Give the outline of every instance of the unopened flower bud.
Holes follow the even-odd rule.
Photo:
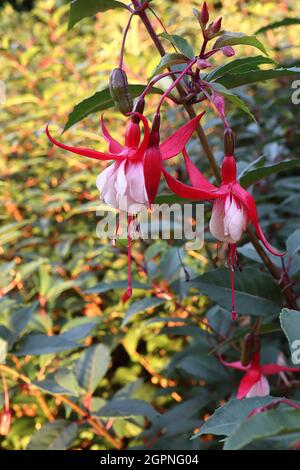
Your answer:
[[[218,35],[220,32],[222,24],[222,17],[219,18],[219,19],[211,23],[208,28],[208,33],[207,35],[208,39],[211,39]]]
[[[227,128],[224,133],[224,155],[226,156],[230,156],[234,155],[235,147],[235,140],[234,135],[232,129],[228,128]]]
[[[133,110],[133,112],[140,113],[138,114],[143,114],[145,105],[145,99],[143,98],[139,98],[134,105]],[[140,121],[139,117],[136,115],[132,115],[131,119],[132,121],[133,122],[138,124]]]
[[[243,366],[248,366],[252,359],[254,347],[255,336],[251,333],[248,333],[244,338],[242,346],[241,359],[240,361]]]
[[[197,65],[199,69],[205,69],[211,67],[212,65],[208,60],[204,59],[197,59]]]
[[[235,55],[235,50],[230,46],[225,46],[221,48],[221,49],[223,53],[226,57],[231,57]]]
[[[8,410],[6,410],[0,413],[0,435],[3,436],[7,436],[10,430],[11,424],[11,412]]]
[[[124,70],[119,68],[115,68],[111,73],[109,83],[109,88],[111,96],[120,112],[126,115],[132,111],[133,101],[130,92],[129,92],[127,76]]]
[[[204,2],[199,16],[201,23],[205,26],[209,20],[209,13],[208,9],[207,4],[208,3]]]

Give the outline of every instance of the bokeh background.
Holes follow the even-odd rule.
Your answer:
[[[58,136],[75,104],[106,86],[111,69],[115,68],[127,12],[118,10],[88,18],[67,32],[68,2],[52,0],[22,1],[1,1],[0,18],[0,78],[6,86],[6,101],[0,108],[0,256],[0,324],[7,328],[12,316],[33,308],[30,320],[17,339],[30,331],[51,336],[76,330],[80,332],[74,340],[88,347],[101,342],[110,352],[110,361],[92,399],[92,409],[98,409],[114,397],[151,402],[163,415],[153,423],[154,410],[150,406],[137,416],[130,411],[122,419],[104,418],[105,425],[128,448],[154,444],[160,448],[218,448],[220,444],[209,436],[201,440],[190,441],[189,437],[205,418],[229,396],[233,385],[214,356],[203,352],[203,337],[198,338],[204,311],[220,332],[227,322],[225,310],[198,293],[187,294],[186,270],[193,276],[215,266],[216,244],[207,233],[208,247],[198,252],[186,252],[176,241],[136,242],[134,249],[135,308],[129,311],[119,300],[126,282],[126,246],[120,242],[115,248],[107,241],[96,238],[98,196],[94,181],[103,165],[62,151],[49,145],[43,129],[51,121],[53,135]],[[53,349],[36,337],[36,343],[16,343],[7,360],[11,366],[40,385],[36,392],[10,378],[13,422],[9,435],[0,439],[1,449],[25,449],[34,434],[47,422],[58,423],[59,430],[75,422],[74,411],[60,396],[65,395],[82,404],[90,399],[87,392],[78,391],[73,383],[73,396],[63,392],[72,387],[72,380],[66,371],[81,357],[81,349],[64,350],[61,345]],[[238,92],[256,117],[256,123],[233,106],[228,105],[229,118],[237,137],[237,155],[245,164],[264,154],[269,163],[299,156],[300,132],[300,106],[291,102],[291,79],[282,79],[239,88]],[[255,188],[262,224],[276,245],[283,247],[287,237],[299,227],[299,171],[295,171],[262,182]],[[222,15],[226,29],[252,34],[262,26],[285,17],[300,17],[300,1],[271,1],[223,0],[208,2],[212,16]],[[145,83],[160,59],[139,20],[133,19],[126,48],[126,69],[131,83]],[[192,14],[192,7],[199,8],[199,2],[187,0],[155,2],[170,33],[183,34],[197,49],[201,39],[199,26]],[[260,36],[272,58],[285,66],[300,66],[299,24],[267,31]],[[73,145],[93,146],[103,151],[106,147],[99,130],[99,115],[95,113],[69,130],[60,138]],[[65,447],[87,449],[103,449],[111,446],[84,421],[79,429],[67,429],[72,439]],[[222,158],[222,125],[210,110],[204,120],[204,128],[218,161]],[[165,107],[163,129],[165,136],[185,121],[184,111]],[[104,114],[116,139],[124,134],[124,120],[113,108]],[[210,177],[206,161],[197,141],[191,141],[190,150],[200,168]],[[243,263],[263,268],[246,242],[241,251]],[[278,352],[280,339],[276,337],[268,342],[268,354],[274,358]],[[253,48],[237,46],[239,56],[257,55]],[[158,97],[154,95],[148,99],[147,114],[151,116]],[[126,309],[129,320],[126,326],[121,327]],[[33,448],[42,447],[41,440],[32,444]],[[200,361],[201,354],[205,354],[207,362]],[[180,156],[172,165],[181,165]],[[152,19],[159,31],[159,23]],[[146,296],[151,302],[143,303]]]

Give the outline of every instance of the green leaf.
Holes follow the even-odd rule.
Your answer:
[[[265,32],[269,30],[276,29],[281,27],[292,26],[290,25],[300,24],[300,18],[283,18],[285,19],[279,21],[273,22],[265,26],[258,29],[255,33],[256,34],[260,34]]]
[[[55,396],[56,395],[64,395],[77,396],[77,395],[74,391],[64,387],[56,381],[55,376],[51,375],[47,376],[44,380],[40,381],[32,381],[33,385],[34,385],[42,391]]]
[[[43,425],[41,429],[34,433],[28,445],[27,450],[65,450],[69,448],[75,439],[77,435],[78,431],[78,425],[75,423],[71,423],[68,421],[60,419],[53,422],[47,423]]]
[[[229,90],[224,86],[219,83],[214,83],[210,86],[217,92],[226,98],[243,111],[250,116],[250,118],[256,122],[256,120],[254,116],[250,110],[245,102],[239,97],[231,91]]]
[[[12,334],[9,340],[9,347],[12,347],[15,342],[20,338],[26,327],[32,318],[34,314],[37,309],[38,304],[39,303],[35,302],[29,306],[16,311],[11,315],[10,319],[9,326],[12,332]]]
[[[274,79],[282,77],[294,76],[300,73],[300,67],[292,67],[290,68],[281,68],[269,70],[255,70],[242,73],[231,74],[227,74],[227,75],[218,79],[217,82],[222,84],[228,88],[233,88],[267,80]]]
[[[80,21],[84,18],[96,15],[97,13],[106,11],[111,9],[122,8],[127,8],[125,4],[115,0],[73,0],[71,3],[70,8],[68,28],[70,30],[76,23]]]
[[[225,31],[221,36],[219,36],[214,45],[213,48],[220,48],[225,46],[244,45],[248,45],[254,47],[258,49],[266,55],[268,55],[264,45],[253,35],[249,36],[243,33],[234,33],[229,31]]]
[[[166,301],[166,299],[159,298],[155,297],[147,297],[132,303],[128,309],[126,313],[122,323],[122,327],[126,326],[135,314],[143,312],[149,308],[154,308],[160,305],[163,305]]]
[[[77,104],[69,115],[68,120],[64,128],[63,133],[70,128],[75,124],[79,122],[91,114],[103,111],[110,108],[114,107],[114,102],[110,94],[109,88],[105,88],[86,99]],[[143,85],[128,85],[131,94],[133,98],[139,96],[143,92],[146,87]],[[149,93],[162,94],[162,90],[154,86]]]
[[[45,297],[46,297],[47,301],[56,299],[57,298],[65,291],[69,289],[70,289],[76,285],[76,281],[56,281],[54,285],[48,290]]]
[[[264,178],[273,174],[280,173],[278,172],[289,170],[298,166],[300,166],[300,159],[294,159],[292,160],[284,160],[278,163],[270,165],[260,166],[256,168],[252,168],[240,178],[240,182],[242,186],[246,188]]]
[[[79,396],[83,394],[83,389],[79,386],[75,376],[72,370],[66,369],[60,369],[55,373],[54,378],[54,380],[62,387],[70,392],[70,393],[67,394],[71,394],[74,396]]]
[[[299,366],[300,362],[300,311],[298,311],[286,308],[283,308],[280,314],[280,321],[281,327],[285,334],[288,340],[291,353],[291,357],[293,364],[294,364]]]
[[[206,75],[204,78],[207,81],[211,81],[216,79],[229,73],[229,72],[240,73],[244,72],[251,71],[258,68],[258,65],[267,64],[277,64],[274,60],[268,57],[262,56],[257,56],[253,57],[249,57],[240,59],[236,59],[229,62],[221,65],[217,67]]]
[[[168,53],[163,56],[151,75],[150,79],[163,72],[164,70],[165,69],[175,65],[182,64],[186,64],[190,62],[190,58],[185,55],[178,53]]]
[[[105,345],[100,344],[93,346],[89,347],[82,355],[80,359],[74,364],[73,371],[79,385],[87,392],[93,394],[99,383],[105,374],[108,368],[110,361],[110,354],[108,349]]]
[[[188,42],[186,39],[178,35],[172,35],[164,32],[159,36],[167,40],[177,49],[184,55],[192,59],[195,57],[195,53],[193,48]]]
[[[106,404],[105,406],[96,412],[92,414],[98,418],[129,418],[139,416],[144,416],[150,419],[156,418],[159,414],[150,404],[142,400],[136,399],[128,399],[120,400],[114,399]]]
[[[288,237],[287,242],[287,248],[288,254],[291,258],[292,257],[300,250],[300,228],[296,230]]]
[[[237,272],[235,276],[235,292],[236,308],[238,313],[242,314],[259,315],[276,314],[280,309],[282,302],[281,294],[277,284],[270,275],[261,272],[253,268],[247,268],[242,272]],[[230,270],[226,268],[220,268],[203,274],[191,282],[191,287],[196,287],[204,294],[225,308],[231,311],[231,287]]]
[[[225,440],[224,450],[238,450],[243,448],[247,445],[265,438],[292,433],[300,431],[300,411],[293,409],[288,409],[285,407],[280,406],[277,410],[271,410],[257,414],[252,417],[247,419],[241,423],[229,437]]]
[[[33,355],[40,355],[60,352],[81,347],[76,341],[83,339],[89,335],[92,329],[96,326],[94,322],[90,322],[71,329],[66,332],[65,333],[53,336],[49,336],[37,333],[33,333],[25,337],[18,345],[18,349],[12,352],[18,356]]]
[[[254,408],[268,404],[276,398],[268,396],[269,397],[264,397],[246,398],[242,400],[234,399],[217,409],[211,417],[204,423],[199,432],[194,435],[193,439],[205,434],[222,435],[227,436],[232,433]]]

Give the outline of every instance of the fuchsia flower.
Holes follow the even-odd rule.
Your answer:
[[[161,144],[159,131],[160,123],[159,113],[155,116],[151,132],[149,126],[148,121],[141,113],[133,112],[125,133],[125,145],[123,146],[112,137],[106,128],[102,116],[101,121],[102,133],[109,145],[108,152],[104,153],[91,149],[66,145],[59,142],[52,137],[47,126],[46,133],[50,141],[57,146],[73,153],[97,160],[114,160],[114,163],[100,173],[97,178],[97,186],[105,203],[117,209],[127,212],[128,238],[128,287],[123,297],[123,302],[132,296],[131,279],[131,243],[130,226],[135,220],[135,216],[146,207],[150,207],[154,201],[157,193],[161,175],[162,165],[162,160],[166,160],[175,156],[183,150],[202,117],[203,113],[188,122],[175,132]],[[144,134],[142,142],[139,121],[143,122]]]
[[[237,180],[236,160],[231,154],[224,157],[222,167],[222,183],[219,189],[211,184],[196,167],[192,162],[184,150],[185,161],[192,186],[185,185],[173,177],[163,168],[163,172],[169,187],[173,192],[182,197],[191,199],[204,200],[214,200],[212,214],[210,225],[210,231],[220,242],[229,242],[230,252],[231,280],[232,292],[232,318],[236,318],[234,291],[234,270],[237,259],[237,251],[236,244],[240,239],[247,226],[251,222],[255,228],[258,237],[272,255],[283,256],[284,254],[277,251],[269,244],[263,232],[259,223],[256,205],[255,201],[251,194],[244,189]]]
[[[267,376],[279,374],[282,372],[300,372],[300,368],[296,368],[274,364],[269,364],[261,365],[260,358],[260,354],[257,352],[253,354],[251,363],[247,366],[243,366],[240,361],[234,362],[227,362],[222,359],[220,360],[224,366],[245,372],[244,376],[240,382],[237,395],[238,399],[260,396],[265,396],[270,394],[270,388]]]
[[[105,153],[90,149],[66,145],[59,142],[52,137],[47,126],[46,133],[50,141],[58,147],[76,154],[99,160],[115,160],[113,164],[101,172],[97,178],[97,186],[101,194],[101,198],[109,205],[117,209],[122,209],[132,215],[137,213],[150,204],[147,192],[151,192],[150,199],[153,201],[156,194],[153,194],[153,175],[155,180],[156,192],[158,188],[157,180],[161,173],[161,161],[175,156],[180,153],[190,138],[203,114],[196,117],[184,125],[159,145],[159,135],[157,143],[151,144],[151,135],[147,119],[141,113],[132,113],[132,117],[128,124],[125,139],[124,147],[112,137],[106,128],[102,116],[101,123],[102,133],[109,145],[109,151]],[[154,168],[149,164],[145,165],[145,153],[150,150],[153,154],[153,148],[159,147],[161,158]],[[141,135],[138,120],[141,120],[144,126],[144,137],[140,143]],[[122,201],[128,206],[123,208]]]

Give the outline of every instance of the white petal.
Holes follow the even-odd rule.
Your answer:
[[[101,193],[106,183],[108,182],[115,172],[117,168],[117,167],[116,163],[112,163],[114,164],[110,165],[101,172],[97,177],[96,182],[96,186]]]
[[[123,160],[119,165],[118,163],[117,173],[117,177],[115,185],[116,190],[118,194],[118,195],[122,197],[125,193],[127,188],[127,183],[126,179],[125,170],[126,160]]]
[[[254,384],[247,394],[246,396],[247,398],[259,396],[265,396],[269,395],[270,391],[270,388],[269,383],[266,377],[265,376],[261,376],[260,380]]]
[[[241,207],[238,206],[236,199],[232,196],[227,196],[225,204],[224,228],[225,234],[230,242],[234,243],[240,240],[244,229],[245,223],[245,211],[243,211]]]
[[[224,231],[224,206],[225,202],[224,199],[220,199],[215,201],[213,205],[212,214],[210,222],[209,227],[211,233],[217,240],[222,241],[222,242],[227,241],[226,238]]]
[[[147,204],[148,200],[147,199],[147,195],[145,187],[143,164],[140,160],[137,162],[128,162],[128,166],[126,174],[129,191],[130,195],[133,200],[142,204]]]

